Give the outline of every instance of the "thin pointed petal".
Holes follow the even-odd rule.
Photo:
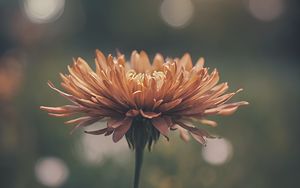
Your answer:
[[[95,135],[99,135],[103,134],[107,132],[107,128],[105,128],[101,129],[92,131],[84,131],[85,133]]]

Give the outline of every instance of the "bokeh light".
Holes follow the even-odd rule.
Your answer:
[[[164,0],[161,5],[160,12],[163,20],[169,25],[173,27],[183,27],[187,25],[191,19],[193,15],[194,11],[194,6],[191,0]]]
[[[284,7],[284,1],[282,0],[249,0],[249,9],[252,16],[259,20],[264,21],[271,21],[276,19],[283,13]]]
[[[231,143],[227,140],[223,138],[221,139],[208,139],[207,146],[202,148],[202,155],[205,161],[213,165],[219,165],[223,164],[228,161],[229,161],[232,156],[233,152],[233,148]]]
[[[83,134],[78,145],[78,154],[80,158],[85,163],[93,165],[94,164],[101,164],[106,157],[111,157],[121,163],[128,160],[129,158],[129,153],[128,146],[124,138],[117,143],[113,143],[111,137],[98,136],[96,135]],[[93,127],[101,126],[102,122],[94,124]],[[94,128],[89,128],[92,129]]]
[[[38,160],[35,166],[35,172],[37,180],[42,184],[51,187],[58,187],[62,185],[67,179],[69,175],[69,171],[68,168],[65,163],[61,159],[54,157],[48,157]]]
[[[62,14],[64,10],[65,2],[65,0],[24,0],[24,10],[28,18],[34,23],[45,23],[52,22],[58,19]]]

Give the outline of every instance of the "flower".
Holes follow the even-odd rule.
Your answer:
[[[60,117],[64,117],[76,115],[81,115],[81,117],[67,121],[66,124],[77,124],[74,129],[87,126],[99,121],[107,121],[107,126],[98,130],[84,132],[96,135],[103,135],[107,136],[112,134],[113,141],[117,142],[126,135],[129,146],[135,148],[139,143],[143,148],[147,143],[150,149],[153,142],[157,141],[161,134],[168,139],[169,132],[175,130],[179,131],[180,135],[183,140],[189,140],[189,134],[201,144],[205,144],[207,138],[212,137],[205,131],[196,127],[195,125],[202,124],[212,126],[217,126],[216,122],[205,119],[210,115],[229,115],[235,112],[240,106],[249,104],[245,101],[230,103],[226,102],[242,89],[230,93],[226,93],[229,87],[227,83],[219,83],[219,75],[217,70],[215,69],[210,73],[208,68],[204,68],[204,59],[200,58],[193,67],[191,57],[188,53],[184,54],[182,58],[168,58],[164,59],[162,55],[156,54],[151,65],[147,54],[142,50],[139,54],[136,50],[132,52],[130,62],[127,63],[123,54],[118,53],[117,58],[109,54],[106,58],[101,51],[96,50],[96,55],[95,62],[97,71],[93,71],[87,63],[82,58],[74,59],[74,66],[68,66],[69,74],[60,74],[62,81],[61,85],[65,91],[59,90],[49,81],[48,84],[51,88],[70,101],[73,105],[66,105],[58,107],[49,107],[41,106],[41,109],[47,111],[51,116]]]

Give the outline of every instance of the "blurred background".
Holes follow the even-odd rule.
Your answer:
[[[108,188],[131,187],[134,163],[134,154],[128,148],[124,140],[116,144],[111,141],[111,137],[84,135],[82,129],[72,135],[68,134],[71,128],[63,125],[64,119],[48,117],[46,113],[39,110],[40,105],[56,106],[67,102],[49,88],[45,83],[50,80],[59,85],[59,72],[67,72],[66,66],[72,63],[72,58],[80,56],[87,60],[93,67],[94,51],[96,47],[106,53],[115,53],[117,48],[128,57],[133,49],[146,50],[152,58],[157,51],[168,57],[178,57],[189,51],[195,61],[200,55],[206,59],[206,66],[220,70],[222,81],[229,81],[232,91],[241,87],[245,90],[232,100],[248,100],[251,105],[242,108],[232,117],[211,118],[219,122],[219,126],[208,131],[222,136],[222,139],[210,140],[205,148],[192,140],[187,144],[180,140],[176,132],[172,134],[170,143],[161,139],[152,152],[146,152],[141,182],[142,188],[266,188],[299,187],[300,169],[299,133],[300,75],[299,63],[300,23],[299,1],[294,0],[151,0],[103,1],[63,0],[0,0],[0,188],[38,188],[57,187],[66,188],[99,187]]]

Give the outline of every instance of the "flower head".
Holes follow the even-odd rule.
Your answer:
[[[164,59],[161,54],[156,54],[151,65],[147,54],[143,51],[139,53],[135,51],[132,52],[129,64],[126,61],[124,55],[118,53],[117,58],[109,54],[106,58],[101,51],[96,50],[96,55],[95,62],[97,71],[93,71],[87,63],[81,58],[74,60],[74,64],[68,67],[69,74],[61,74],[63,91],[59,90],[50,82],[48,84],[51,88],[70,101],[72,104],[59,107],[49,107],[41,106],[41,109],[46,110],[51,116],[62,117],[80,115],[81,117],[65,122],[67,124],[77,124],[74,129],[87,126],[101,120],[107,121],[107,126],[98,130],[84,132],[97,135],[105,134],[105,136],[112,135],[113,141],[118,142],[125,134],[129,145],[134,148],[138,144],[151,146],[162,134],[167,138],[170,131],[179,131],[181,138],[185,140],[189,140],[189,133],[196,140],[202,144],[205,144],[205,138],[211,137],[207,132],[194,126],[199,123],[211,126],[217,126],[216,122],[204,118],[210,115],[229,115],[235,112],[240,106],[249,104],[244,101],[232,103],[227,103],[240,89],[235,92],[227,93],[228,87],[227,83],[219,83],[219,74],[215,68],[210,74],[209,69],[204,67],[204,59],[200,58],[193,67],[191,58],[189,54],[185,54],[182,58],[170,58]]]

